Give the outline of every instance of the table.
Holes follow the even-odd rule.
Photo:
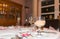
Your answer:
[[[43,35],[38,35],[36,31],[32,31],[28,28],[23,28],[19,29],[12,29],[0,30],[0,39],[11,39],[11,38],[16,36],[17,34],[20,38],[23,33],[21,32],[25,32],[26,34],[27,30],[29,34],[32,34],[29,36],[26,37],[28,38],[24,37],[21,39],[60,39],[60,32],[55,31],[51,30],[46,30],[46,29],[43,31],[52,32],[56,32],[54,33],[42,33],[44,32],[40,33]],[[31,35],[32,35],[32,36],[31,37]]]

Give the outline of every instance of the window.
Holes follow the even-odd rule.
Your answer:
[[[60,2],[60,0],[59,0],[59,4]]]
[[[59,12],[60,10],[60,4],[59,6]]]
[[[48,7],[42,8],[42,13],[54,12],[54,6],[50,6],[52,7]]]
[[[54,0],[45,0],[47,1],[42,1],[41,5],[44,6],[54,4]]]
[[[0,0],[0,22],[1,20],[0,25],[6,26],[15,25],[16,25],[17,21],[17,18],[15,17],[19,16],[20,18],[20,20],[19,23],[20,21],[22,25],[22,23],[21,19],[22,21],[22,5],[16,3],[9,0],[5,0],[4,2],[4,0]]]
[[[45,19],[54,19],[54,14],[47,14],[45,15],[40,16]]]

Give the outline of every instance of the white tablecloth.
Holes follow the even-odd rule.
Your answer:
[[[29,31],[32,36],[23,37],[23,39],[60,39],[60,32],[53,30],[48,30],[50,29],[46,30],[47,29],[43,30],[45,32],[41,32],[41,35],[38,35],[37,32],[33,31]],[[23,32],[25,30],[24,28]]]
[[[37,32],[35,32],[29,31],[30,33],[32,36],[28,36],[27,38],[23,37],[23,39],[60,39],[60,33],[58,32],[55,33],[57,34],[51,33],[40,33],[43,35],[38,35]],[[20,36],[20,34],[17,34],[24,31],[28,31],[27,29],[21,29],[23,30],[17,29],[7,29],[5,30],[0,30],[0,39],[11,39],[11,38],[16,36],[16,35]],[[47,31],[47,30],[46,29],[46,31]],[[49,30],[48,29],[48,31],[49,31]],[[52,29],[52,31],[53,31],[53,30]]]
[[[0,39],[2,38],[5,39],[11,39],[11,38],[16,36],[19,32],[19,30],[17,29],[8,29],[6,30],[0,30]]]
[[[26,38],[26,39],[30,38],[28,39],[60,39],[59,34],[55,34],[47,33],[41,33],[41,35],[33,35],[33,37],[30,37]],[[33,32],[33,34],[34,34],[34,33]]]

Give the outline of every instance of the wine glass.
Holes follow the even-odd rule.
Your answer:
[[[44,20],[40,19],[42,20],[38,20],[33,24],[36,25],[38,28],[38,32],[37,30],[38,34],[41,34],[41,30],[43,30],[43,26],[45,25],[45,20]]]

